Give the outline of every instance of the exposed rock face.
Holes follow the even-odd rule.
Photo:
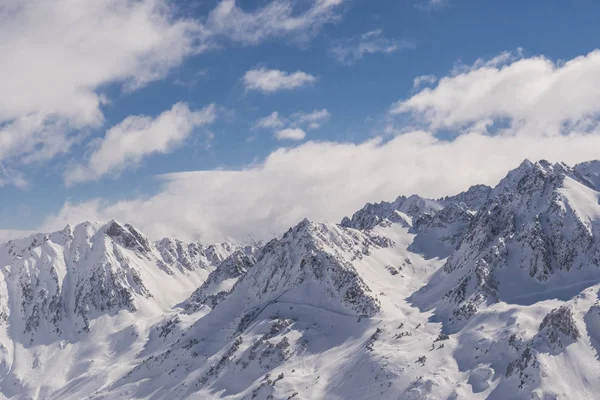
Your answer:
[[[155,243],[156,247],[162,258],[162,265],[169,268],[185,269],[191,271],[200,268],[208,269],[220,263],[235,250],[235,246],[229,243],[216,244],[205,246],[196,242],[188,243],[172,238],[165,238]]]
[[[111,221],[105,231],[107,236],[111,237],[114,241],[123,247],[136,251],[141,254],[145,254],[151,252],[151,245],[149,240],[142,235],[139,231],[129,224],[122,225],[115,221]]]
[[[482,205],[487,201],[492,191],[490,187],[483,185],[477,185],[470,188],[465,192],[453,196],[449,196],[436,200],[428,199],[415,195],[409,197],[401,196],[391,203],[383,202],[375,204],[368,204],[349,218],[345,217],[341,222],[342,226],[368,231],[378,226],[388,226],[392,224],[399,224],[408,228],[417,235],[411,250],[432,257],[445,257],[456,250],[474,216]]]
[[[413,225],[411,231],[417,234],[413,243],[411,250],[425,254],[429,254],[443,258],[447,256],[457,249],[463,238],[476,213],[474,210],[469,209],[465,203],[450,203],[438,212],[431,214],[422,214],[413,218]],[[423,246],[426,242],[427,246]]]
[[[594,210],[597,206],[594,199],[598,194],[584,182],[576,171],[562,164],[553,165],[546,162],[532,163],[526,161],[517,169],[513,171],[494,188],[490,197],[474,217],[462,239],[460,246],[447,260],[443,270],[458,283],[445,295],[455,306],[452,311],[454,320],[468,319],[475,313],[480,305],[504,298],[508,301],[515,296],[503,282],[514,280],[517,276],[540,283],[560,284],[555,277],[572,270],[579,271],[564,277],[572,282],[577,282],[582,276],[591,277],[600,274],[600,225],[582,212],[582,208]],[[523,271],[522,275],[515,271]]]
[[[549,353],[555,355],[559,354],[569,345],[574,343],[582,337],[575,321],[572,310],[569,306],[561,306],[560,308],[554,309],[545,316],[539,327],[539,331],[532,339],[525,343],[520,344],[521,351],[519,357],[508,365],[506,372],[506,378],[517,376],[519,380],[518,387],[522,388],[526,386],[535,387],[540,381],[545,369],[544,365],[539,362],[539,354],[544,353]]]
[[[137,309],[137,303],[153,298],[154,294],[147,286],[144,276],[148,274],[173,275],[172,270],[156,267],[164,266],[192,271],[202,269],[214,268],[213,263],[225,257],[233,247],[229,245],[219,245],[218,249],[204,248],[196,244],[185,245],[181,242],[165,239],[159,242],[160,252],[155,245],[133,226],[112,221],[103,226],[97,224],[85,223],[46,235],[40,234],[3,244],[0,249],[0,259],[3,265],[10,266],[3,270],[7,288],[7,296],[20,306],[4,312],[4,321],[11,315],[12,325],[21,333],[25,344],[44,343],[72,332],[79,333],[89,331],[91,320],[103,315],[113,315],[123,310],[134,313]],[[167,243],[179,243],[181,251],[176,259],[168,250]]]
[[[331,224],[319,224],[305,220],[290,230],[279,240],[274,240],[266,244],[257,257],[256,266],[241,280],[237,283],[235,289],[243,292],[248,304],[271,301],[303,285],[317,285],[328,296],[358,315],[373,316],[379,309],[379,301],[362,279],[353,266],[352,262],[367,255],[371,248],[380,247],[382,243],[377,244],[371,237],[355,230],[348,230]],[[391,244],[384,241],[383,246]]]
[[[473,210],[479,210],[483,204],[487,201],[492,191],[491,187],[484,185],[474,185],[466,191],[453,196],[450,196],[439,199],[438,201],[444,204],[453,204],[451,203],[460,204],[464,204],[468,209]]]
[[[371,229],[380,224],[401,223],[409,226],[411,223],[411,218],[424,214],[431,214],[443,208],[442,203],[434,200],[424,198],[414,195],[409,197],[401,196],[391,203],[384,202],[373,204],[369,203],[353,215],[351,219],[346,217],[342,220],[341,225],[347,227],[363,230]]]
[[[554,309],[548,314],[544,318],[539,327],[539,338],[544,340],[549,348],[563,348],[572,343],[578,340],[581,336],[580,332],[575,322],[572,309],[567,306],[561,306],[561,307]]]
[[[199,288],[194,291],[188,300],[182,305],[187,313],[192,313],[199,310],[203,306],[207,306],[213,308],[219,304],[229,294],[235,283],[240,277],[244,276],[247,272],[256,262],[255,257],[256,249],[251,247],[247,247],[236,251],[216,266],[216,269],[211,273]]]

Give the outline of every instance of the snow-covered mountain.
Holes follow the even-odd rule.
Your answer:
[[[103,365],[98,359],[110,354],[119,355],[117,350],[109,350],[118,345],[119,329],[126,329],[133,338],[139,335],[138,328],[144,326],[138,320],[171,312],[173,305],[182,300],[206,279],[215,266],[235,250],[233,245],[226,243],[205,247],[195,243],[187,244],[166,238],[155,244],[131,225],[111,221],[105,225],[83,223],[73,227],[69,225],[60,231],[48,234],[37,234],[24,239],[13,240],[0,245],[1,280],[0,285],[0,391],[6,397],[26,395],[43,398],[66,384],[69,376],[78,376],[90,369],[82,366],[88,362]],[[31,384],[40,386],[31,395],[28,388]],[[62,373],[57,371],[56,362],[64,362]]]
[[[85,223],[50,234],[40,234],[0,245],[0,397],[26,399],[198,398],[268,399],[596,399],[600,390],[600,161],[574,165],[524,162],[493,188],[477,185],[458,195],[435,199],[399,196],[395,201],[369,204],[339,224],[304,221],[262,246],[188,243],[168,238],[153,243],[133,226],[112,221],[105,225]]]
[[[488,199],[474,217],[457,250],[451,254],[438,274],[443,275],[447,291],[445,295],[437,298],[437,313],[442,314],[441,309],[447,309],[449,323],[455,323],[467,319],[476,312],[481,305],[499,302],[530,304],[550,296],[568,299],[590,284],[600,280],[600,206],[598,202],[598,188],[578,172],[578,168],[573,169],[563,164],[552,165],[546,162],[532,163],[526,160],[520,167],[510,173],[492,190]],[[426,292],[430,288],[435,292],[444,287],[433,280],[421,292]]]

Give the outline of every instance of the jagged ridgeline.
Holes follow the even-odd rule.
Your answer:
[[[439,199],[401,196],[389,203],[369,204],[338,224],[302,221],[277,239],[252,245],[187,243],[170,237],[154,242],[133,226],[112,221],[107,224],[84,223],[49,234],[40,234],[0,244],[0,398],[71,399],[180,399],[594,399],[600,391],[600,202],[600,162],[567,165],[525,161],[493,187],[477,185],[460,194]]]

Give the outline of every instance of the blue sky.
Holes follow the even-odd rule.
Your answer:
[[[580,136],[581,125],[599,112],[583,104],[594,95],[578,92],[577,80],[600,77],[596,63],[589,56],[598,46],[600,3],[592,1],[483,1],[452,0],[430,3],[424,0],[329,0],[207,1],[166,3],[158,0],[98,0],[92,11],[72,14],[61,9],[67,0],[54,3],[60,23],[71,30],[31,25],[49,10],[40,0],[10,1],[0,11],[0,21],[13,20],[26,35],[21,46],[0,45],[3,56],[28,63],[22,71],[19,64],[0,72],[20,84],[2,91],[0,104],[0,138],[21,136],[23,143],[10,146],[0,139],[1,195],[0,229],[17,230],[53,229],[79,219],[130,219],[139,224],[154,219],[147,227],[153,236],[174,235],[210,240],[233,236],[274,234],[302,215],[334,220],[364,203],[413,191],[438,196],[478,182],[493,183],[520,158],[544,156],[574,162],[589,158],[589,142],[556,145],[557,141]],[[454,79],[462,74],[474,80],[483,69],[501,70],[541,56],[558,70],[567,61],[586,56],[591,59],[549,94],[560,101],[575,97],[583,106],[560,119],[532,125],[543,102],[527,115],[503,108],[502,98],[484,111],[448,122],[458,112],[440,100],[447,93],[438,88],[438,78]],[[328,145],[344,144],[365,155],[361,147],[378,140],[378,149],[420,128],[450,147],[453,142],[480,125],[486,125],[485,137],[526,138],[539,145],[530,152],[521,144],[518,155],[508,147],[493,166],[482,167],[481,160],[464,161],[462,150],[428,157],[443,157],[461,168],[452,172],[456,182],[448,185],[447,169],[436,164],[416,166],[427,160],[377,166],[395,174],[383,177],[378,169],[359,178],[344,174],[343,160],[328,157]],[[119,142],[130,133],[121,122],[132,116],[146,116],[147,125],[127,142],[136,149],[143,148],[171,129],[169,145],[119,155]],[[179,102],[186,105],[185,123],[212,104],[210,118],[192,123],[190,128],[162,124],[152,131],[148,124]],[[258,176],[250,204],[236,180],[225,180],[220,172],[189,175],[182,171],[249,171]],[[355,198],[345,202],[320,189],[322,181],[339,177],[353,182],[357,189],[339,196]],[[174,209],[182,199],[182,224],[171,223],[173,215],[158,215],[152,201],[168,192]],[[233,198],[228,206],[241,209],[239,213],[224,214],[225,224],[214,218],[213,202],[223,203],[223,198]],[[486,99],[505,89],[519,102],[528,95],[517,95],[514,82],[507,78],[493,84],[503,89],[485,94]],[[93,74],[86,67],[104,52],[115,60]],[[297,172],[313,165],[326,169],[334,162],[342,175]],[[103,41],[110,32],[129,38],[113,52]],[[253,84],[244,78],[249,71],[279,72]],[[258,121],[276,111],[280,121],[270,128],[257,128]],[[17,42],[15,29],[0,29],[0,42]],[[15,128],[16,122],[34,116],[40,119],[33,128]],[[88,24],[87,18],[109,21],[93,29],[76,28]],[[551,134],[554,124],[573,125],[573,131]],[[276,135],[288,127],[296,139],[279,140]],[[596,140],[596,128],[585,125],[586,140]],[[415,88],[415,77],[436,77],[432,81]],[[100,101],[97,105],[84,106],[89,92]],[[421,177],[412,184],[402,184],[407,174]],[[230,14],[218,16],[214,10],[228,5]],[[397,102],[407,102],[401,112],[391,112]],[[430,97],[418,95],[428,86],[434,91]],[[290,194],[286,199],[268,194],[283,191]],[[393,160],[405,157],[400,149],[414,149],[402,145]],[[539,75],[541,90],[548,90],[541,71]],[[190,197],[202,197],[195,209]],[[499,133],[491,128],[507,121]],[[558,74],[549,80],[558,82],[565,74]],[[46,47],[44,27],[52,44]],[[67,36],[81,34],[77,43]],[[259,219],[246,217],[266,211]],[[62,50],[73,57],[63,61]],[[552,107],[539,111],[551,115]],[[270,162],[280,166],[271,172]],[[366,161],[366,171],[374,162]]]

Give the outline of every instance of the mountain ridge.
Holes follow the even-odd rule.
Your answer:
[[[211,245],[166,238],[153,242],[135,227],[114,220],[104,224],[86,222],[47,234],[38,234],[0,244],[0,398],[221,398],[240,399],[343,398],[472,399],[591,398],[600,387],[595,378],[600,348],[600,161],[575,164],[524,161],[494,187],[476,185],[461,193],[437,199],[400,196],[392,202],[369,204],[338,224],[303,221],[262,246],[243,246],[227,242]]]

